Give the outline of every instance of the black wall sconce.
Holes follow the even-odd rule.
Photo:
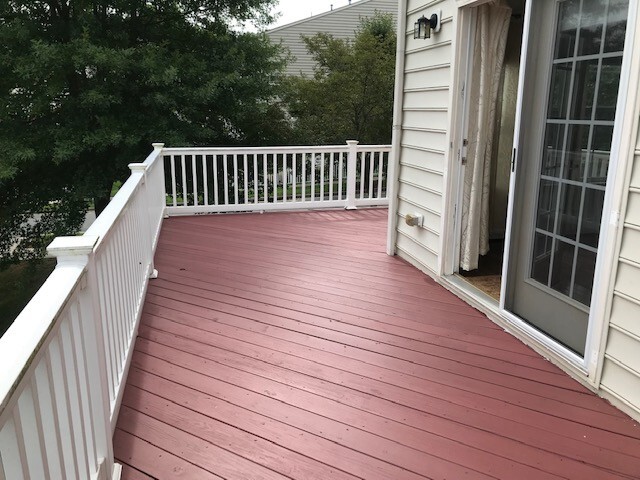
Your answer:
[[[415,22],[414,27],[414,39],[426,39],[430,38],[432,28],[436,33],[440,31],[440,22],[441,12],[431,14],[428,18],[423,15]]]

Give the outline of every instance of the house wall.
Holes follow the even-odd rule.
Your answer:
[[[266,32],[273,43],[282,42],[296,59],[287,67],[286,74],[291,75],[297,75],[304,74],[312,77],[315,64],[300,35],[310,36],[322,32],[330,34],[336,38],[347,39],[353,39],[361,19],[373,16],[376,11],[392,14],[395,22],[397,17],[398,0],[360,0],[349,5],[274,29]]]
[[[395,248],[397,254],[422,270],[434,275],[438,274],[438,259],[440,252],[441,218],[443,211],[444,172],[449,150],[447,130],[449,123],[450,90],[452,81],[451,68],[454,53],[452,45],[455,32],[453,17],[456,7],[455,0],[432,1],[408,0],[406,19],[402,112],[399,139],[399,155],[397,193],[397,214]],[[430,39],[417,40],[413,38],[413,25],[421,15],[429,16],[442,9],[441,31],[432,34]],[[424,215],[423,227],[408,227],[402,218],[410,212]]]
[[[441,276],[441,259],[446,253],[441,251],[443,200],[446,185],[445,181],[451,154],[449,133],[454,80],[452,73],[456,52],[455,38],[457,26],[457,5],[470,2],[463,0],[400,0],[406,3],[406,16],[404,64],[398,83],[402,96],[400,114],[396,117],[394,149],[398,156],[396,195],[392,202],[390,240],[390,250],[435,278]],[[640,418],[640,130],[638,126],[640,115],[640,92],[638,86],[640,63],[636,56],[631,65],[631,81],[626,92],[619,93],[628,97],[627,107],[633,128],[623,127],[624,135],[619,154],[619,175],[626,175],[625,194],[621,205],[622,221],[618,236],[619,252],[616,257],[613,285],[608,286],[611,293],[609,298],[610,312],[604,315],[605,343],[598,366],[602,374],[591,386],[636,418]],[[442,9],[442,30],[427,40],[413,40],[412,26],[420,15],[428,15]],[[424,227],[408,227],[402,217],[415,212],[424,215]],[[640,26],[640,9],[635,8],[627,24]],[[631,51],[640,51],[640,28],[638,26]],[[558,363],[577,378],[582,374],[568,364]],[[593,380],[579,377],[583,384]]]
[[[624,212],[622,238],[612,299],[612,306],[601,380],[601,388],[623,403],[640,413],[640,132],[637,132],[635,144],[635,155],[627,187],[628,199]],[[636,118],[640,117],[640,107],[636,111]],[[631,88],[638,89],[635,83]]]

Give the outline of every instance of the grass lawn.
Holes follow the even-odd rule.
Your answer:
[[[44,282],[55,267],[56,260],[48,258],[36,261],[26,261],[11,266],[5,270],[0,271],[0,336],[6,331],[24,307]]]

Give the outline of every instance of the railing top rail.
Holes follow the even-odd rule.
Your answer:
[[[161,153],[169,155],[183,154],[192,155],[206,155],[232,153],[241,154],[256,154],[263,153],[274,154],[281,153],[323,153],[344,152],[348,151],[349,146],[345,144],[343,145],[329,145],[307,146],[282,146],[260,147],[182,147],[164,148]],[[391,145],[358,145],[357,149],[368,150],[391,150]]]
[[[121,187],[103,211],[87,230],[85,234],[97,236],[100,238],[96,248],[101,244],[103,240],[131,200],[136,190],[140,184],[140,180],[144,173],[143,171],[134,171],[124,184]]]
[[[357,146],[358,150],[363,150],[367,151],[374,150],[391,151],[391,145],[359,145]]]
[[[164,143],[153,143],[152,145],[154,149],[153,150],[144,161],[143,164],[149,166],[153,164],[158,157],[162,151],[164,146]]]
[[[339,146],[287,146],[265,147],[201,147],[167,148],[163,149],[163,154],[209,154],[207,155],[215,154],[234,153],[245,154],[276,153],[303,153],[326,152],[346,152],[348,147],[344,144]]]
[[[144,175],[144,171],[152,166],[162,151],[162,144],[154,144],[154,149],[143,163],[129,165],[132,171],[129,177],[103,211],[87,230],[85,234],[100,237],[94,249],[98,249],[100,245],[107,237],[109,232],[115,223],[132,199],[136,190],[140,184],[141,177]]]

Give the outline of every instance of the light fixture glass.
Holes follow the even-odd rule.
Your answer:
[[[438,14],[432,14],[429,18],[422,16],[415,22],[414,27],[414,39],[426,39],[430,38],[431,29],[436,29],[438,22]]]
[[[430,29],[428,25],[428,19],[423,15],[415,22],[414,27],[414,39],[425,39],[430,38]]]

